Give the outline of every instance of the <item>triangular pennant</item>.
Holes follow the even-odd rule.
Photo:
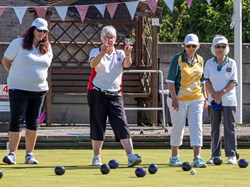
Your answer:
[[[174,1],[176,0],[164,0],[165,4],[167,5],[171,12],[173,12],[174,5]]]
[[[133,2],[125,2],[126,5],[131,17],[131,19],[133,19],[139,3],[139,1],[135,1]]]
[[[105,7],[106,7],[105,4],[97,4],[99,5],[95,5],[95,6],[101,14],[102,16],[103,17],[104,17]]]
[[[82,22],[84,22],[85,17],[88,10],[89,6],[79,6],[77,5],[75,6],[80,16]]]
[[[206,0],[209,5],[211,1],[212,0]]]
[[[1,17],[5,10],[5,7],[0,6],[0,17]]]
[[[192,2],[192,0],[186,0],[186,2],[189,9]]]
[[[43,18],[45,15],[47,11],[47,7],[36,7],[35,10],[38,16],[38,17]]]
[[[64,21],[67,13],[68,7],[69,6],[55,6],[55,8],[61,19]]]
[[[156,11],[158,0],[147,0],[147,3],[150,9],[153,14],[154,16]]]
[[[112,19],[114,15],[118,5],[118,3],[108,3],[110,4],[106,4],[107,9],[111,17],[111,19]]]
[[[13,7],[14,10],[18,18],[20,24],[21,24],[26,11],[27,7]]]

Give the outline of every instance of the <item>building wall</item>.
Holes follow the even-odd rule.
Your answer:
[[[52,122],[62,124],[87,123],[89,122],[88,113],[88,108],[86,98],[77,97],[70,101],[68,98],[66,102],[64,98],[54,98],[56,99],[55,103],[52,107]],[[243,44],[243,91],[243,123],[250,123],[250,113],[248,112],[250,109],[250,99],[247,94],[250,90],[249,83],[250,85],[250,74],[247,72],[250,72],[250,58],[248,54],[250,54],[250,44]],[[158,53],[159,57],[159,67],[163,72],[164,80],[165,80],[170,62],[174,55],[179,52],[183,50],[181,43],[159,43]],[[211,44],[202,43],[198,52],[201,56],[202,55],[205,61],[212,56],[210,50]],[[136,123],[137,119],[137,112],[127,111],[129,123]],[[0,82],[5,83],[6,81],[7,74],[1,63],[0,65]],[[0,58],[2,58],[4,52],[8,45],[8,43],[0,43]],[[131,107],[135,105],[135,101],[127,98],[124,103]],[[209,123],[207,111],[205,111],[204,119],[204,123]],[[229,56],[233,58],[233,45],[230,45],[230,51]],[[6,115],[0,115],[0,121],[6,121]],[[166,89],[166,84],[164,84],[164,85]],[[61,102],[64,101],[64,104]]]

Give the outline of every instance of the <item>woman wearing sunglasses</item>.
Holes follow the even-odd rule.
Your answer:
[[[193,153],[194,157],[193,162],[193,167],[201,168],[205,168],[206,165],[200,155],[201,153],[201,148],[203,144],[202,139],[202,123],[203,109],[207,108],[208,104],[206,98],[207,98],[205,90],[203,86],[203,72],[204,64],[203,59],[200,55],[196,54],[199,47],[199,40],[196,34],[189,34],[185,37],[184,44],[184,52],[177,54],[173,59],[170,65],[168,75],[166,80],[170,94],[167,99],[167,103],[170,111],[171,119],[173,125],[170,142],[172,154],[169,162],[169,166],[178,167],[182,166],[182,163],[179,158],[179,146],[182,146],[184,130],[186,122],[186,117],[188,121],[190,135],[190,144],[193,149]]]
[[[9,72],[7,80],[9,91],[10,108],[11,122],[10,120],[9,135],[10,151],[8,155],[3,158],[3,162],[9,164],[16,164],[16,154],[21,137],[22,127],[26,126],[25,137],[26,154],[25,157],[25,164],[38,164],[38,161],[34,157],[33,153],[36,141],[37,135],[38,120],[44,100],[45,95],[48,89],[47,76],[49,67],[51,63],[53,54],[50,43],[48,39],[48,26],[47,21],[41,18],[38,18],[33,21],[31,25],[20,37],[13,40],[5,51],[2,63],[7,71]]]
[[[237,145],[235,129],[235,115],[237,103],[236,96],[236,91],[235,87],[237,84],[237,66],[234,60],[227,56],[229,52],[228,40],[224,36],[218,35],[214,37],[212,46],[211,47],[211,51],[214,56],[206,62],[204,75],[206,87],[209,93],[209,103],[211,103],[210,111],[211,123],[211,146],[212,156],[207,162],[207,164],[212,164],[215,157],[221,157],[221,152],[222,144],[220,136],[220,127],[223,117],[224,129],[224,144],[225,154],[228,159],[227,164],[236,164],[236,158],[237,154],[236,149]]]

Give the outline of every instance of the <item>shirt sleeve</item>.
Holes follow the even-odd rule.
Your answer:
[[[167,77],[166,82],[175,83],[176,78],[178,71],[178,59],[179,55],[176,55],[172,60],[170,65]]]
[[[208,60],[205,64],[204,73],[204,80],[209,80],[209,62]]]
[[[100,50],[99,48],[95,48],[91,50],[90,53],[88,63],[91,63],[89,62],[99,54]]]
[[[9,45],[6,50],[4,54],[4,58],[5,58],[10,61],[12,62],[15,58],[17,55],[19,51],[22,47],[22,44],[23,38],[16,38],[18,39],[14,39]]]
[[[232,59],[231,58],[232,62],[232,76],[230,78],[230,82],[236,82],[234,83],[238,84],[237,71],[237,67],[236,62]]]

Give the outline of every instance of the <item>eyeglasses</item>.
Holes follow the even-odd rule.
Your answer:
[[[226,45],[217,45],[216,48],[219,49],[220,48],[225,49],[226,47]]]
[[[40,33],[43,32],[43,33],[47,33],[49,31],[45,30],[40,30],[36,28],[36,31]]]
[[[187,45],[184,47],[188,48],[192,47],[193,48],[197,48],[197,45]]]

